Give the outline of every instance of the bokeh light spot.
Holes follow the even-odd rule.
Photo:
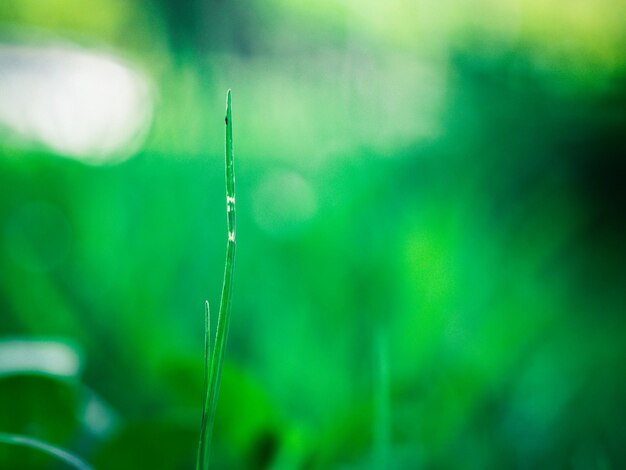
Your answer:
[[[0,130],[4,130],[12,140],[18,143],[43,147],[57,154],[92,164],[122,161],[132,155],[145,136],[152,114],[152,96],[146,79],[137,71],[111,54],[83,49],[68,44],[51,44],[43,46],[0,44]]]
[[[317,196],[310,183],[297,173],[285,171],[276,171],[267,175],[256,188],[253,208],[255,221],[261,229],[271,235],[279,237],[287,237],[294,236],[302,232],[308,223],[314,216],[318,208]]]

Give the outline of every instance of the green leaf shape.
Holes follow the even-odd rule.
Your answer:
[[[91,466],[89,465],[80,458],[65,450],[42,441],[31,437],[16,434],[0,433],[0,443],[8,445],[25,447],[51,456],[69,466],[79,470],[93,470]]]
[[[227,91],[225,126],[225,155],[227,227],[228,231],[224,276],[214,350],[210,353],[210,331],[207,311],[205,350],[205,373],[208,378],[203,406],[202,421],[197,460],[197,470],[207,470],[209,466],[209,458],[211,441],[224,359],[225,348],[230,320],[236,239],[236,213],[235,182],[232,125],[232,110],[231,89]]]

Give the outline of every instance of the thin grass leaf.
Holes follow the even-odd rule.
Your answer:
[[[205,439],[207,416],[207,410],[209,406],[209,394],[207,393],[211,360],[210,351],[211,346],[210,343],[211,334],[210,329],[210,306],[208,301],[205,301],[205,340],[204,363],[204,372],[203,389],[205,392],[205,397],[203,401],[202,416],[199,442],[196,469],[200,469],[204,456],[204,449],[203,444]]]
[[[229,328],[235,253],[236,231],[235,204],[235,185],[234,162],[232,139],[232,124],[231,93],[229,89],[227,95],[225,126],[226,139],[225,148],[226,198],[227,225],[228,233],[224,276],[218,319],[215,343],[208,366],[208,385],[205,391],[205,407],[201,433],[201,440],[198,453],[197,470],[207,470],[209,466],[209,460],[210,448],[224,357],[226,342]],[[208,345],[205,351],[208,355]]]
[[[0,433],[0,443],[10,445],[22,446],[42,452],[66,464],[79,470],[94,470],[91,466],[78,457],[65,450],[52,445],[37,439],[21,435],[4,433]]]

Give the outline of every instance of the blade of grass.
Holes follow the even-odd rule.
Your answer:
[[[79,470],[93,470],[91,466],[78,457],[65,450],[34,438],[15,434],[0,433],[0,443],[25,447],[30,448],[45,453],[70,466]]]
[[[210,448],[225,351],[227,337],[230,320],[230,313],[234,267],[236,232],[235,205],[235,185],[234,162],[232,139],[232,120],[231,91],[228,89],[227,96],[225,126],[226,139],[225,148],[226,198],[227,226],[228,234],[223,284],[214,347],[212,353],[206,348],[205,353],[211,356],[210,360],[204,362],[208,367],[208,380],[205,392],[205,406],[197,464],[197,470],[207,470],[209,466],[209,460]]]
[[[211,359],[210,354],[210,340],[211,336],[210,327],[210,306],[208,301],[205,301],[205,340],[204,363],[204,374],[203,389],[205,392],[205,397],[203,403],[200,435],[196,468],[200,470],[204,457],[204,449],[203,444],[205,440],[207,416],[207,410],[209,406],[209,395],[207,392]]]

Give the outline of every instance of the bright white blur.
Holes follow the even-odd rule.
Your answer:
[[[73,377],[78,375],[82,368],[80,355],[74,347],[67,343],[59,341],[23,339],[0,340],[0,377],[17,374],[32,373],[64,377]]]
[[[93,51],[66,44],[39,46],[7,44],[0,44],[0,128],[4,139],[8,138],[19,145],[40,146],[58,154],[92,164],[118,162],[132,156],[144,139],[151,120],[153,109],[153,100],[148,83],[141,74],[119,59],[107,53]]]

